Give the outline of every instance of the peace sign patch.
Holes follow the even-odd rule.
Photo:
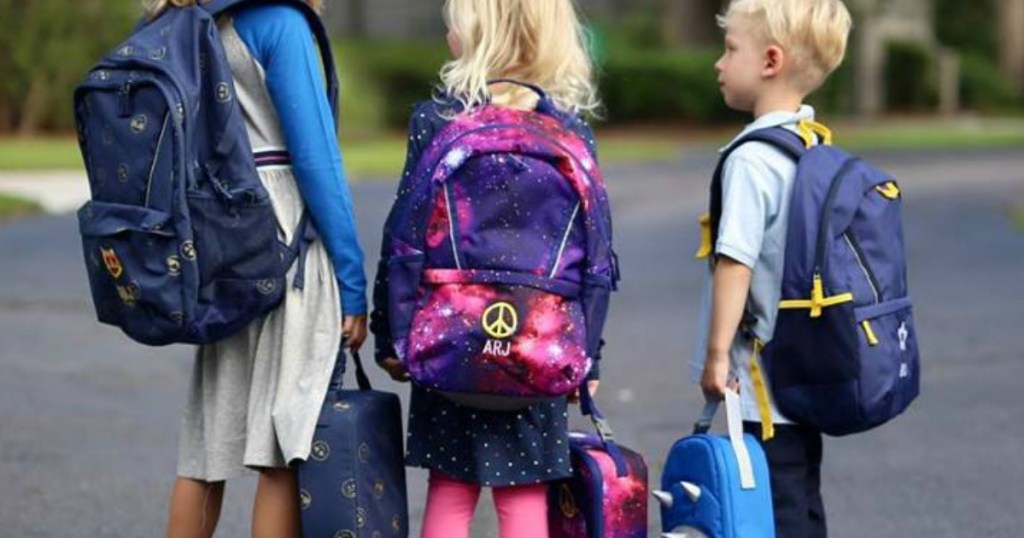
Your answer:
[[[513,305],[507,302],[502,301],[494,304],[487,308],[484,313],[482,319],[482,326],[487,335],[496,339],[506,339],[514,335],[518,327],[518,313]]]

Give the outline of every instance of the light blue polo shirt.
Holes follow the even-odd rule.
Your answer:
[[[716,248],[717,252],[749,267],[753,272],[746,310],[754,324],[749,327],[761,342],[768,342],[773,335],[780,298],[790,201],[797,166],[791,158],[771,145],[761,142],[750,142],[735,150],[726,161],[723,171],[723,207]],[[730,352],[731,367],[739,380],[744,421],[761,421],[750,373],[750,363],[754,343],[738,331]],[[814,108],[804,105],[796,112],[779,111],[765,114],[749,125],[720,152],[728,150],[741,138],[755,130],[781,126],[797,132],[797,122],[814,119]],[[697,344],[692,372],[698,383],[702,374],[706,353],[712,301],[712,271],[708,268],[703,288]],[[780,414],[771,397],[774,423],[792,423]]]

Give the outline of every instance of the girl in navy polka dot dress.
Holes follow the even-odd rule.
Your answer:
[[[441,84],[435,97],[416,106],[410,119],[407,164],[385,231],[385,238],[408,199],[412,172],[436,133],[463,111],[488,103],[505,107],[532,110],[537,106],[537,94],[514,84],[487,82],[498,79],[513,79],[542,87],[557,107],[556,117],[588,143],[592,155],[596,155],[593,131],[579,116],[598,107],[591,65],[585,47],[584,34],[571,0],[447,0],[444,8],[453,59],[441,70]],[[423,537],[461,538],[466,536],[482,486],[492,487],[502,537],[547,537],[547,483],[570,475],[567,397],[510,412],[485,411],[460,405],[435,392],[414,385],[410,404],[407,464],[431,470]],[[410,377],[395,353],[387,314],[388,298],[387,269],[389,250],[384,248],[377,277],[371,328],[375,334],[377,362],[396,380],[407,381]],[[598,372],[596,362],[587,380],[591,392],[596,392]]]

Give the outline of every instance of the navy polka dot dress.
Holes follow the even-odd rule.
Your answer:
[[[458,480],[494,487],[533,484],[571,476],[571,468],[569,459],[567,405],[565,398],[532,406],[520,412],[494,412],[467,408],[451,402],[438,393],[414,386],[410,405],[407,461],[409,465],[438,471]]]
[[[571,476],[568,433],[568,406],[566,398],[534,405],[520,411],[502,412],[480,410],[459,405],[435,392],[413,386],[408,425],[407,464],[440,472],[458,480],[493,487],[537,484]],[[434,135],[441,129],[458,108],[457,103],[428,101],[418,104],[414,111],[409,125],[409,150],[405,180]],[[378,360],[394,356],[386,325],[386,314],[379,310],[387,301],[374,298],[378,310],[374,312],[373,328],[376,336]],[[562,120],[594,149],[594,135],[588,124],[577,118],[567,116]],[[385,287],[378,276],[377,291]],[[398,196],[402,196],[405,189],[400,186]]]

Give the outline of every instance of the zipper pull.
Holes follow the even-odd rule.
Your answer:
[[[119,91],[119,117],[126,118],[131,116],[132,110],[131,102],[132,82],[127,80],[121,87]]]
[[[907,352],[907,341],[909,337],[909,332],[906,326],[906,322],[902,322],[898,330],[899,346],[901,352]]]
[[[862,323],[862,327],[865,333],[866,338],[869,345],[873,347],[879,345],[880,342],[877,337],[869,321],[865,319]]]
[[[821,317],[824,305],[825,299],[822,277],[821,277],[820,273],[814,275],[811,296],[811,306],[810,317],[815,318]]]

